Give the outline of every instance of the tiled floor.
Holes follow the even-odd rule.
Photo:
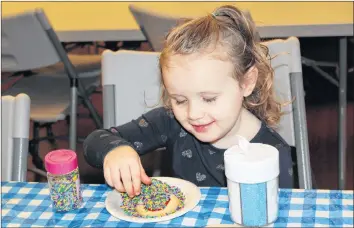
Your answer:
[[[338,172],[337,119],[338,114],[336,105],[327,104],[319,106],[309,105],[307,108],[307,117],[309,137],[310,147],[311,164],[317,181],[317,187],[324,189],[337,189]],[[354,134],[353,125],[354,127],[354,103],[349,103],[347,115],[348,116],[347,127],[348,131],[347,136],[347,189],[353,189],[353,172]],[[87,183],[104,183],[103,176],[101,171],[91,167],[84,160],[82,151],[82,145],[78,144],[77,150],[79,161],[79,165],[82,182]],[[91,119],[84,118],[80,118],[78,122],[78,135],[85,138],[95,127]],[[63,135],[68,133],[68,127],[65,121],[57,122],[53,127],[55,135]],[[101,94],[94,94],[92,97],[93,104],[98,110],[102,116],[102,98]],[[42,158],[51,150],[50,145],[46,142],[40,143],[40,155]],[[58,144],[60,148],[68,148],[68,140],[57,140]],[[153,156],[144,158],[148,167],[154,159]],[[34,174],[29,172],[27,177],[29,181],[34,180]],[[80,113],[86,113],[86,109],[80,108]],[[31,166],[31,158],[28,158],[29,166]],[[45,130],[41,130],[41,135],[45,134]],[[2,84],[4,90],[7,87]],[[143,49],[147,49],[146,45]],[[44,178],[42,181],[46,181]]]

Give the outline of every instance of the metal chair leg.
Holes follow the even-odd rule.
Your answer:
[[[35,174],[45,178],[47,178],[47,175],[45,171],[35,168],[28,168],[27,170],[32,172],[35,173]]]
[[[95,108],[89,99],[84,90],[84,89],[80,82],[79,85],[79,96],[82,101],[83,105],[89,110],[91,116],[95,123],[97,129],[98,128],[102,128],[103,126],[103,122],[101,116],[100,116]]]
[[[45,125],[47,131],[48,141],[50,142],[52,149],[57,149],[58,147],[57,143],[56,142],[55,137],[52,130],[52,124],[54,123],[49,123]]]
[[[39,155],[39,133],[40,125],[38,122],[34,122],[33,131],[33,138],[30,142],[30,151],[29,151],[32,157],[32,161],[35,166],[39,169],[44,169],[43,161],[41,159]]]
[[[39,141],[40,143],[39,135],[40,125],[38,122],[34,122],[33,127],[33,137],[31,141],[30,139],[29,146],[29,153],[30,153],[32,157],[32,161],[36,168],[41,170],[45,170],[43,162],[39,155]],[[35,181],[39,182],[40,181],[40,177],[39,175],[35,175]]]
[[[70,124],[70,115],[66,115],[65,120],[67,125],[69,126]]]

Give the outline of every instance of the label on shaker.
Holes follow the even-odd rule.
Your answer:
[[[247,184],[231,183],[230,184],[228,180],[229,195],[230,203],[229,208],[233,221],[238,224],[245,226],[263,226],[272,223],[277,219],[278,209],[278,194],[277,190],[278,180],[276,177],[275,179],[264,183],[252,184]]]

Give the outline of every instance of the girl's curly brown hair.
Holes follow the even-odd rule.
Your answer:
[[[273,81],[274,73],[270,63],[270,59],[267,47],[261,44],[255,26],[255,24],[250,16],[233,6],[226,5],[216,9],[213,13],[200,18],[186,20],[171,30],[166,36],[163,49],[159,60],[161,75],[163,75],[163,71],[168,68],[169,57],[173,55],[186,55],[194,53],[203,53],[211,47],[222,47],[226,55],[220,58],[233,62],[234,66],[234,72],[233,76],[241,84],[247,71],[253,66],[258,69],[258,77],[256,85],[253,92],[250,96],[244,98],[243,106],[270,126],[274,126],[279,122],[281,115],[281,104],[275,100],[273,88]],[[170,106],[170,101],[165,90],[162,76],[162,99],[164,104],[168,107]]]

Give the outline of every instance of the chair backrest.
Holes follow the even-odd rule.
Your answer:
[[[165,15],[158,13],[152,11],[135,5],[129,5],[129,8],[135,20],[139,26],[142,32],[152,47],[153,51],[157,51],[158,52],[162,51],[163,47],[163,42],[166,35],[182,18]],[[253,20],[249,11],[244,11],[246,17],[253,21]],[[255,35],[256,39],[260,39],[258,31],[257,30]]]
[[[30,123],[30,99],[28,95],[24,94],[20,94],[15,97],[11,96],[2,96],[1,101],[2,114],[1,119],[1,138],[2,142],[1,147],[1,155],[2,159],[1,164],[1,181],[26,181],[27,164],[28,146]]]
[[[109,50],[105,50],[102,55],[102,74],[103,96],[103,108],[105,111],[103,112],[104,126],[106,128],[119,125],[127,122],[153,108],[154,106],[159,104],[160,96],[160,74],[158,64],[159,52],[147,52],[123,50],[113,52]]]
[[[36,11],[30,11],[2,18],[2,49],[1,53],[2,61],[2,71],[9,72],[19,71],[43,67],[54,64],[60,61],[59,57],[53,45],[44,28],[45,24],[41,23],[46,23],[48,24],[44,14],[40,9]]]
[[[146,9],[139,7],[135,5],[129,5],[129,8],[135,20],[138,24],[142,32],[152,47],[154,51],[158,52],[162,50],[163,46],[163,41],[165,36],[169,31],[172,28],[176,25],[181,18],[175,17],[170,16],[156,13]]]
[[[121,51],[115,52],[107,51],[103,52],[102,63],[104,123],[105,128],[122,124],[132,120],[150,109],[146,104],[150,106],[160,102],[160,74],[158,64],[159,52]],[[271,56],[278,55],[272,61],[272,66],[275,72],[274,84],[276,93],[281,101],[286,102],[292,101],[294,97],[295,101],[283,107],[284,116],[282,117],[277,131],[289,145],[296,147],[299,175],[299,180],[300,188],[312,188],[310,164],[308,150],[308,142],[306,116],[303,87],[300,48],[298,39],[294,37],[284,40],[278,40],[263,42],[269,49]]]
[[[281,119],[277,131],[286,141],[290,146],[296,146],[295,143],[296,135],[295,137],[294,118],[294,114],[293,109],[294,103],[291,102],[293,99],[291,88],[290,72],[292,69],[290,65],[292,62],[292,57],[288,48],[288,41],[280,40],[274,40],[262,43],[268,47],[270,56],[272,58],[271,65],[274,71],[274,88],[277,100],[283,103],[290,103],[281,108],[284,114]],[[285,74],[288,77],[284,77]]]
[[[2,18],[2,31],[1,35],[2,41],[1,55],[2,59],[1,72],[12,72],[30,70],[52,65],[58,62],[62,61],[70,77],[74,77],[76,74],[73,69],[71,62],[69,60],[66,52],[42,9],[33,10],[5,17]]]
[[[272,59],[271,64],[275,74],[274,77],[274,86],[277,97],[281,102],[285,102],[294,101],[282,108],[284,115],[277,130],[280,135],[286,140],[288,144],[296,148],[299,183],[299,188],[312,189],[312,178],[309,151],[308,137],[306,115],[302,69],[300,45],[299,40],[295,37],[290,37],[287,39],[277,39],[265,42],[262,43],[267,46]]]

